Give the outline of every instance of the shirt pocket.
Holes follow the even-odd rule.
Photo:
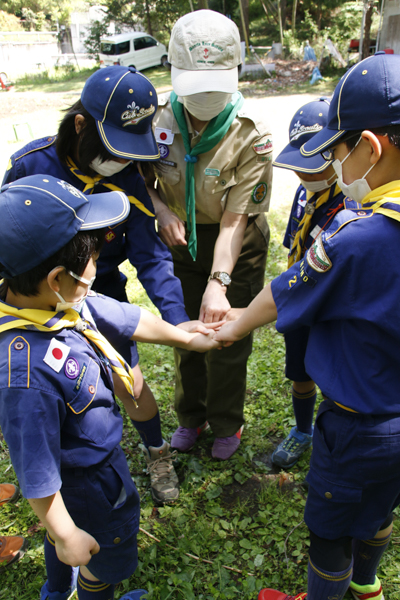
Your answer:
[[[73,413],[76,430],[76,434],[94,442],[101,445],[107,437],[110,408],[107,402],[100,406],[98,402],[94,407],[93,403],[96,398],[99,386],[100,379],[100,366],[89,356],[87,362],[83,363],[78,376],[74,383],[73,390],[70,399],[67,403],[68,408]]]
[[[167,168],[163,167],[163,169],[158,171],[157,174],[158,179],[164,184],[173,186],[178,184],[181,179],[181,171],[176,168]]]
[[[223,194],[228,191],[230,187],[236,185],[237,181],[237,175],[236,170],[237,169],[233,168],[228,170],[222,171],[219,176],[209,175],[204,175],[203,186],[204,191],[208,194]]]

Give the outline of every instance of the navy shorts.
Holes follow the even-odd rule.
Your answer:
[[[118,300],[120,302],[129,302],[126,293],[126,286],[127,278],[117,267],[110,272],[104,275],[98,275],[93,285],[93,290],[102,294]],[[139,357],[136,342],[130,341],[113,340],[109,339],[110,342],[132,368],[136,366],[139,362]]]
[[[286,360],[285,375],[289,380],[297,382],[306,382],[312,380],[306,372],[304,364],[308,340],[310,328],[308,327],[302,327],[284,334],[286,350]]]
[[[307,480],[310,486],[304,515],[305,521],[310,530],[320,537],[333,540],[346,535],[358,539],[370,539],[374,537],[387,517],[400,503],[400,415],[370,416],[352,413],[340,408],[330,400],[325,400],[320,406],[314,428],[313,441],[313,448]]]
[[[92,535],[100,545],[100,552],[94,555],[86,566],[92,574],[104,583],[115,584],[130,577],[136,569],[138,560],[137,545],[137,537],[140,515],[140,499],[134,483],[131,477],[125,456],[119,445],[114,451],[110,459],[100,466],[74,469],[63,469],[61,473],[63,483],[61,493],[68,511],[77,526]]]

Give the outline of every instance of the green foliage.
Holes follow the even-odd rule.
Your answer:
[[[88,53],[90,58],[93,58],[99,61],[100,41],[101,37],[105,36],[107,32],[108,27],[108,23],[104,20],[100,21],[99,20],[95,20],[90,22],[89,32],[84,41],[85,48]]]
[[[23,30],[20,20],[18,17],[3,10],[0,10],[0,31],[4,32],[21,31]]]
[[[41,87],[44,84],[49,84],[65,82],[71,82],[75,79],[85,81],[91,74],[97,70],[97,67],[93,69],[86,69],[79,71],[74,63],[68,63],[68,64],[55,67],[51,69],[46,69],[37,73],[28,73],[17,79],[16,84],[20,90],[20,86],[28,86],[32,87],[37,86]]]

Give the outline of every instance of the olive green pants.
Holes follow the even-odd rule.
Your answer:
[[[208,421],[216,437],[227,437],[235,434],[244,422],[243,412],[246,390],[247,361],[252,351],[252,334],[229,347],[201,354],[175,348],[176,385],[175,390],[175,407],[180,425],[189,428],[195,428]],[[269,239],[269,230],[265,215],[261,214],[250,219],[245,233],[242,251],[232,274],[232,282],[227,291],[227,298],[233,308],[245,308],[263,287]],[[214,247],[219,233],[219,224],[214,225],[197,225],[197,258],[194,262],[185,245],[171,248],[176,276],[181,280],[186,310],[191,319],[198,319],[202,299],[212,267]]]

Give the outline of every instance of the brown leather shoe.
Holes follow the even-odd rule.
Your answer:
[[[20,491],[18,487],[12,484],[0,484],[0,506],[8,502],[13,503],[18,499]]]
[[[27,540],[20,536],[14,536],[10,537],[6,536],[0,536],[0,571],[4,569],[20,559],[24,555],[26,548],[27,544]]]

